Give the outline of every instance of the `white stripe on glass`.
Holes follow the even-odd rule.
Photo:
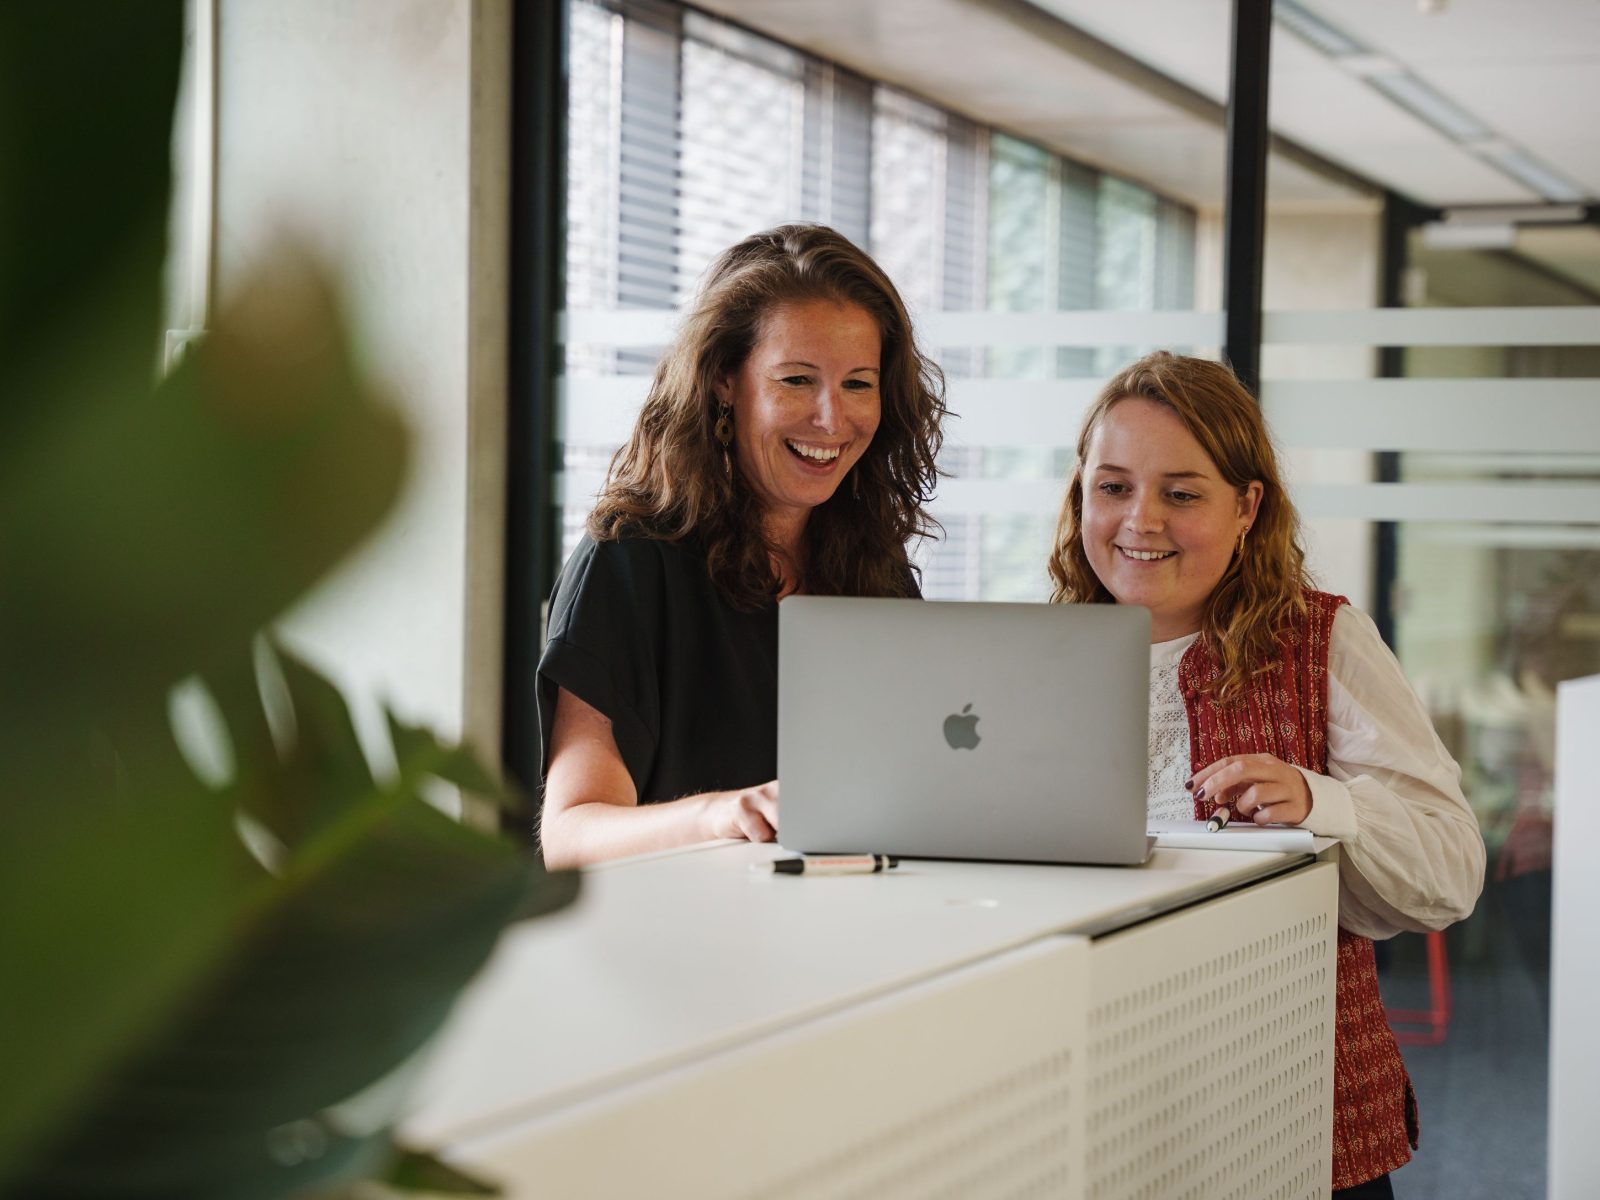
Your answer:
[[[1405,379],[1266,381],[1263,385],[1263,405],[1273,432],[1285,445],[1309,448],[1467,452],[1536,452],[1563,453],[1600,452],[1600,381],[1583,379]]]

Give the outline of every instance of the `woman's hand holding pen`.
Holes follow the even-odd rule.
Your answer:
[[[1198,771],[1186,785],[1198,801],[1210,801],[1215,807],[1230,806],[1237,819],[1250,820],[1258,824],[1300,825],[1310,816],[1312,803],[1309,784],[1298,769],[1271,754],[1249,754],[1225,757]]]

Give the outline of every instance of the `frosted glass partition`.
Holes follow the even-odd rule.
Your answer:
[[[1566,453],[1599,428],[1586,429],[1600,414],[1600,396],[1596,381],[1580,379],[1388,378],[1358,380],[1268,380],[1263,388],[1265,408],[1277,436],[1290,446],[1374,450],[1459,451],[1511,453]]]
[[[1031,536],[1018,545],[1012,559],[989,573],[1006,577],[1018,592],[1005,598],[1042,598],[1046,584],[1043,565],[1050,523],[1059,504],[1063,479],[1084,411],[1101,387],[1102,379],[1084,376],[1042,377],[990,376],[980,370],[986,362],[1006,371],[997,356],[1038,349],[1037,363],[1044,364],[1044,350],[1102,352],[1107,346],[1128,347],[1127,356],[1155,346],[1214,347],[1222,340],[1223,322],[1219,313],[1140,311],[932,312],[915,316],[920,345],[948,368],[947,400],[955,418],[946,425],[946,463],[963,451],[1054,453],[1051,464],[1030,463],[996,477],[963,474],[943,481],[931,510],[951,530],[965,519],[1025,520]],[[569,446],[613,446],[624,440],[650,383],[647,375],[573,374],[561,380],[559,437]],[[585,310],[566,313],[564,328],[571,361],[583,361],[598,348],[657,351],[673,337],[678,315],[662,310]],[[569,454],[568,468],[556,483],[555,498],[568,513],[586,512],[604,477],[605,459],[575,462]],[[957,592],[977,599],[972,585]]]
[[[1571,306],[1552,307],[1476,308],[1386,308],[1265,313],[1263,323],[1263,342],[1276,345],[1436,346],[1585,345],[1600,343],[1600,309]]]
[[[1383,979],[1386,1002],[1398,1010],[1422,1009],[1436,992],[1432,950],[1443,950],[1453,1002],[1447,1019],[1404,1049],[1423,1118],[1461,1151],[1444,1157],[1424,1150],[1400,1178],[1415,1194],[1466,1195],[1481,1178],[1520,1179],[1533,1196],[1543,1185],[1545,1097],[1554,1123],[1562,1067],[1582,1058],[1546,1037],[1551,988],[1551,866],[1586,844],[1555,797],[1556,691],[1570,677],[1600,671],[1600,309],[1545,275],[1516,274],[1519,287],[1493,291],[1495,262],[1445,260],[1413,253],[1406,289],[1441,307],[1267,314],[1263,405],[1290,458],[1295,493],[1315,543],[1346,539],[1344,557],[1321,553],[1318,577],[1360,602],[1350,565],[1375,563],[1367,603],[1384,609],[1396,654],[1461,771],[1461,786],[1486,840],[1488,874],[1474,914],[1433,947],[1408,934],[1391,941]],[[1494,1111],[1515,1114],[1488,1133],[1476,1111],[1453,1105],[1460,1079],[1495,1078]],[[1549,297],[1548,307],[1442,307],[1453,298]]]
[[[1498,308],[1419,308],[1267,313],[1263,341],[1292,356],[1297,352],[1313,360],[1320,346],[1408,348],[1403,378],[1267,378],[1262,389],[1264,409],[1281,444],[1294,450],[1322,452],[1301,457],[1294,488],[1301,511],[1312,520],[1420,523],[1407,532],[1414,544],[1591,548],[1600,534],[1600,379],[1547,376],[1570,375],[1573,348],[1600,347],[1600,307],[1565,306]],[[1405,453],[1408,466],[1397,482],[1373,482],[1336,451]],[[1580,371],[1594,371],[1600,360],[1590,358]]]
[[[1263,382],[1263,403],[1277,438],[1289,450],[1426,451],[1493,456],[1477,465],[1523,476],[1533,461],[1512,462],[1511,456],[1600,454],[1600,381],[1587,379],[1505,378],[1268,379]],[[1296,499],[1307,517],[1369,521],[1486,522],[1563,525],[1600,522],[1600,483],[1571,481],[1573,471],[1556,469],[1546,478],[1487,483],[1328,481],[1304,471],[1295,480]],[[1268,343],[1300,345],[1453,345],[1600,346],[1600,309],[1412,309],[1266,313],[1264,326]],[[1221,341],[1221,314],[1171,311],[1141,312],[937,312],[918,318],[919,338],[937,355],[1018,347],[1095,348],[1108,345],[1214,347]],[[950,378],[948,400],[956,418],[945,431],[951,447],[1054,447],[1071,449],[1085,408],[1101,386],[1098,378],[990,378],[979,375]],[[647,376],[573,376],[562,382],[563,441],[588,446],[623,441],[648,385]],[[1060,499],[1061,479],[1051,478],[959,478],[943,484],[934,509],[941,514],[1039,514],[1053,511]],[[568,344],[657,348],[671,339],[677,316],[668,311],[569,312],[566,323]],[[557,494],[568,508],[584,509],[603,475],[603,461],[565,476]]]

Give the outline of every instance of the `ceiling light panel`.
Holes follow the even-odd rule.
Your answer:
[[[1404,70],[1401,64],[1384,55],[1368,53],[1338,56],[1335,60],[1338,65],[1350,73],[1364,79],[1372,80],[1379,77],[1402,74]]]
[[[1577,203],[1587,199],[1586,191],[1516,146],[1499,143],[1492,143],[1487,145],[1470,147],[1483,158],[1548,200],[1557,203]]]
[[[1274,0],[1273,13],[1275,22],[1329,56],[1339,58],[1371,53],[1367,47],[1292,0]]]
[[[1375,51],[1366,43],[1319,16],[1296,0],[1275,0],[1275,22],[1327,56],[1334,63],[1483,162],[1548,201],[1562,203],[1586,200],[1586,190],[1550,167],[1418,76],[1404,61]],[[1380,39],[1386,50],[1390,48],[1388,40]]]
[[[1367,82],[1395,102],[1458,142],[1471,143],[1480,142],[1493,136],[1492,131],[1482,122],[1415,76],[1404,73],[1391,74],[1375,74],[1367,77]]]

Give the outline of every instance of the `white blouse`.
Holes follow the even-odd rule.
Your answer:
[[[1369,616],[1345,604],[1334,615],[1329,650],[1328,775],[1302,770],[1310,787],[1312,809],[1303,826],[1317,834],[1341,839],[1339,924],[1359,935],[1383,939],[1402,931],[1441,929],[1471,913],[1484,881],[1485,848],[1477,822],[1460,789],[1460,769],[1441,743],[1425,710]],[[1153,819],[1193,819],[1193,805],[1183,787],[1191,768],[1187,717],[1178,684],[1178,664],[1197,633],[1151,646],[1149,815]]]

